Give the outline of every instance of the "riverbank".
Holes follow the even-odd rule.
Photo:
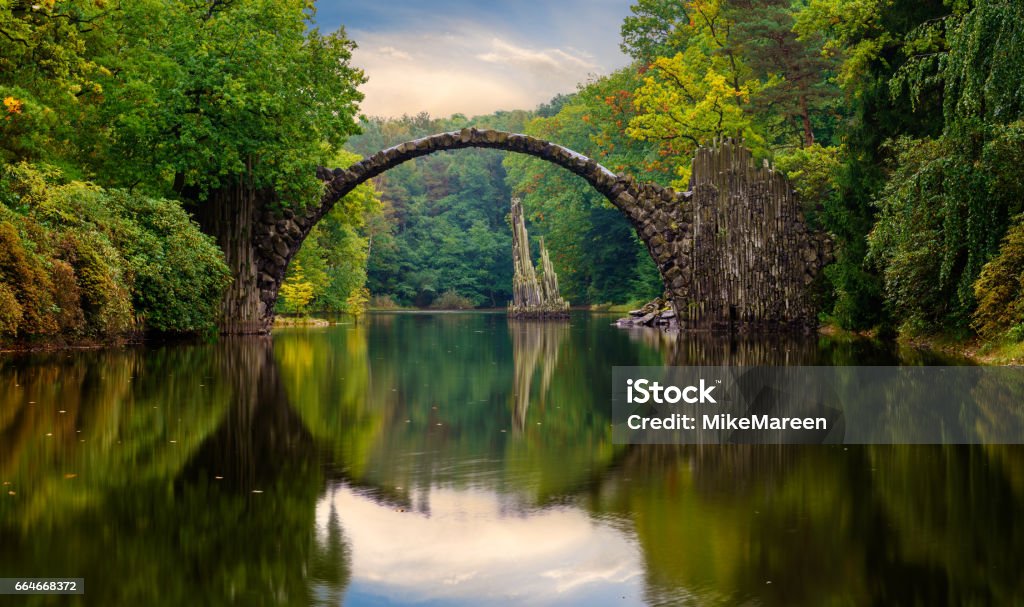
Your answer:
[[[964,357],[978,364],[983,365],[1013,366],[1024,365],[1024,342],[1009,344],[996,344],[984,341],[979,338],[972,338],[965,341],[943,336],[929,336],[927,337],[901,337],[897,340],[901,345],[921,349],[926,349],[944,354]]]
[[[70,341],[62,339],[49,339],[44,341],[25,343],[0,343],[0,354],[46,352],[69,350],[93,350],[142,344],[144,340],[141,336],[132,336],[128,337],[123,337],[74,341]]]
[[[901,347],[930,351],[953,357],[959,357],[980,365],[998,365],[1003,366],[1024,365],[1024,342],[999,344],[986,341],[976,336],[968,338],[959,338],[947,335],[900,335],[894,340]],[[834,338],[864,339],[873,341],[880,340],[877,330],[863,331],[849,331],[832,324],[827,324],[820,327],[819,334]]]
[[[310,317],[287,317],[278,315],[274,319],[274,327],[322,327],[329,326],[333,323],[325,319]]]

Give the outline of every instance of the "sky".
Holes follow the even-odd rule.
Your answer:
[[[348,36],[358,44],[351,63],[363,69],[370,80],[359,89],[366,95],[360,109],[368,116],[397,116],[425,111],[438,118],[460,113],[470,117],[499,110],[532,109],[559,93],[569,93],[592,76],[607,74],[630,63],[619,47],[619,28],[633,1],[629,0],[318,0],[316,22],[324,33],[343,25]]]

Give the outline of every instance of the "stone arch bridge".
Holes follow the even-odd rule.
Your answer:
[[[274,305],[288,264],[316,222],[332,209],[335,203],[358,185],[410,159],[440,151],[472,147],[491,148],[531,155],[558,165],[582,177],[626,216],[647,248],[663,279],[666,298],[670,301],[683,328],[748,330],[807,329],[816,325],[816,311],[806,290],[828,257],[828,241],[808,231],[792,189],[782,175],[765,166],[755,166],[749,152],[739,143],[726,139],[714,147],[697,150],[690,191],[680,192],[610,171],[593,160],[561,146],[526,135],[470,128],[438,134],[387,148],[345,169],[318,169],[318,177],[326,183],[320,203],[304,211],[258,212],[252,219],[251,245],[240,260],[228,260],[237,270],[233,292],[246,301],[235,302],[221,327],[225,333],[263,333],[271,329]]]

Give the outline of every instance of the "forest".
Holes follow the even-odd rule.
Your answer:
[[[231,280],[213,233],[202,226],[203,205],[244,190],[282,207],[301,208],[317,198],[316,165],[345,166],[388,145],[467,126],[522,132],[555,142],[595,159],[611,170],[686,190],[694,151],[722,136],[741,137],[754,153],[790,177],[812,226],[831,235],[836,255],[816,288],[822,323],[853,330],[1018,342],[1024,340],[1024,219],[1024,6],[1011,0],[636,0],[621,27],[621,47],[632,63],[539,105],[476,116],[360,116],[360,86],[368,76],[350,63],[353,43],[342,30],[324,34],[309,25],[316,6],[304,0],[166,1],[49,0],[33,4],[7,0],[0,5],[0,340],[8,341],[99,339],[132,331],[207,332],[216,327],[219,295]],[[316,226],[291,264],[276,308],[283,313],[358,312],[369,306],[503,307],[511,294],[511,238],[506,218],[511,197],[522,198],[532,237],[544,236],[567,299],[575,305],[642,302],[662,293],[658,272],[625,219],[580,178],[537,159],[487,150],[464,150],[421,157],[384,174],[350,195]]]

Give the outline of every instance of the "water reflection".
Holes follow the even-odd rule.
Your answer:
[[[628,605],[641,603],[642,568],[638,550],[627,534],[608,523],[593,519],[576,507],[559,507],[529,510],[493,491],[437,487],[412,500],[424,505],[415,512],[381,502],[342,483],[333,487],[317,509],[322,518],[330,511],[343,512],[342,524],[355,557],[348,597],[349,602],[466,605],[525,604]]]
[[[87,593],[60,603],[100,605],[180,605],[184,604],[309,605],[324,597],[341,596],[348,579],[348,558],[339,536],[320,536],[314,529],[315,504],[325,482],[309,436],[282,394],[269,341],[247,340],[202,346],[6,358],[0,370],[4,391],[3,457],[0,461],[5,494],[0,501],[0,569],[4,576],[85,577]],[[19,597],[19,604],[51,605],[56,597]]]
[[[692,334],[679,342],[656,332],[626,333],[599,317],[575,317],[570,324],[511,330],[503,315],[375,315],[365,324],[283,331],[270,340],[233,340],[207,345],[3,358],[0,368],[0,517],[0,569],[4,576],[85,576],[88,593],[67,604],[363,605],[368,604],[758,604],[1015,604],[1024,600],[1024,579],[1017,572],[1024,530],[1015,520],[1024,507],[1024,451],[1019,447],[617,446],[610,443],[610,368],[615,365],[922,362],[883,348],[826,339],[724,343]],[[994,426],[1017,423],[998,408],[983,419]],[[53,604],[52,597],[34,597],[27,605]]]
[[[568,324],[559,321],[553,322],[522,320],[509,320],[509,330],[512,336],[513,362],[515,373],[513,394],[514,396],[512,420],[513,427],[521,433],[525,430],[527,414],[531,400],[539,400],[542,407],[546,404],[545,399],[550,389],[552,376],[557,365],[561,345],[568,334]],[[532,388],[533,379],[537,371],[541,372],[538,394],[534,395]]]

